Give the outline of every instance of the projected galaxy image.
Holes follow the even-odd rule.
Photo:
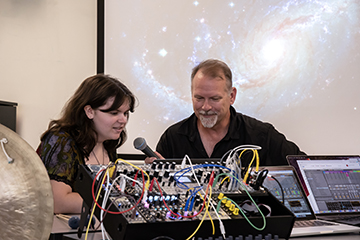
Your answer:
[[[343,81],[343,75],[348,73],[341,70],[359,61],[359,47],[355,46],[360,39],[360,2],[356,0],[341,1],[319,0],[277,1],[273,0],[251,1],[212,1],[210,6],[207,0],[201,1],[137,1],[137,5],[124,2],[116,4],[114,0],[111,8],[107,9],[107,13],[120,15],[123,20],[107,25],[105,71],[120,77],[137,93],[140,103],[139,108],[150,110],[155,119],[168,125],[190,115],[192,111],[190,88],[190,79],[191,69],[200,61],[210,58],[216,58],[225,61],[233,71],[233,83],[238,92],[234,107],[239,111],[251,116],[262,119],[299,104],[306,99],[312,99],[315,92],[324,91],[336,81]],[[355,104],[352,110],[356,111]]]

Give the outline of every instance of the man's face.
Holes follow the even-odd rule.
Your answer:
[[[196,74],[192,82],[192,96],[193,108],[195,113],[197,117],[205,128],[212,128],[218,126],[225,126],[220,123],[227,124],[230,117],[230,112],[229,107],[234,103],[237,89],[233,88],[229,91],[226,86],[226,82],[224,74],[222,73],[222,79],[219,77],[213,77],[208,75],[204,75],[200,69]]]

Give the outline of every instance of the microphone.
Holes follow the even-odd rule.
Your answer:
[[[150,157],[154,157],[158,159],[158,157],[154,152],[147,144],[144,138],[140,137],[139,137],[135,139],[133,143],[135,148],[136,149],[142,151],[146,156]]]

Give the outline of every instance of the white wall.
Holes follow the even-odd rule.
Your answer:
[[[45,131],[50,120],[58,117],[64,104],[73,93],[83,79],[96,73],[96,0],[15,0],[0,0],[0,100],[18,103],[17,116],[17,133],[35,149],[39,143],[39,136]]]

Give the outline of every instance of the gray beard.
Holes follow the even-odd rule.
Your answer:
[[[205,128],[210,128],[214,127],[214,126],[217,122],[218,116],[216,115],[211,116],[213,117],[207,118],[203,117],[203,115],[200,115],[200,120],[202,124]]]

